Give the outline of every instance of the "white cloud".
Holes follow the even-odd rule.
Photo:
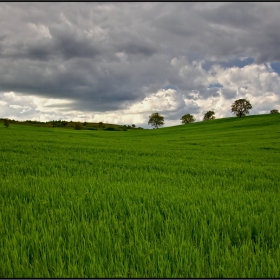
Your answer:
[[[43,38],[41,37],[50,38],[52,37],[47,26],[41,24],[37,24],[31,23],[29,22],[27,25],[33,32],[36,37],[37,35],[37,38]]]
[[[19,108],[23,108],[23,106],[17,105],[9,105],[10,108],[19,109]]]
[[[264,102],[260,97],[264,96],[265,94],[270,92],[277,95],[280,84],[280,78],[278,74],[274,72],[269,72],[265,65],[255,65],[251,64],[246,66],[242,68],[235,67],[224,69],[216,64],[213,68],[215,69],[215,74],[213,77],[216,83],[220,83],[226,88],[236,89],[235,90],[239,89],[239,95],[247,95],[259,97],[258,102]]]
[[[128,111],[132,113],[145,113],[153,111],[172,111],[177,110],[181,107],[183,106],[184,102],[183,96],[175,90],[174,89],[170,89],[166,90],[162,89],[156,93],[152,93],[139,103],[132,105]]]
[[[239,60],[242,61],[243,61],[249,58],[250,57],[239,57]]]
[[[30,111],[32,108],[30,106],[26,106],[16,105],[9,105],[10,108],[17,109],[23,109],[19,112],[20,114]]]

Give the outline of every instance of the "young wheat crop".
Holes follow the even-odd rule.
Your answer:
[[[280,157],[279,124],[280,117],[276,115],[262,115],[243,118],[230,118],[154,130],[108,131],[68,130],[57,128],[53,129],[13,125],[8,129],[0,126],[0,243],[0,277],[8,278],[35,277],[53,278],[78,277],[117,277],[182,278],[197,277],[236,278],[280,277],[280,256],[279,227],[280,223],[279,170]]]

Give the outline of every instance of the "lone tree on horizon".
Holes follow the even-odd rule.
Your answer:
[[[278,114],[280,112],[276,109],[274,109],[270,111],[270,114]]]
[[[61,124],[63,127],[67,127],[65,126],[69,123],[66,121],[62,121]]]
[[[4,119],[4,125],[7,129],[10,125],[10,120],[8,119]]]
[[[234,102],[231,107],[231,111],[235,114],[237,115],[235,116],[242,118],[240,117],[247,115],[245,114],[249,114],[249,110],[252,109],[252,106],[248,100],[244,99],[239,99]]]
[[[76,130],[81,130],[82,128],[82,124],[80,122],[76,122],[78,123],[75,123],[74,128]]]
[[[156,128],[158,128],[160,126],[164,125],[164,117],[157,112],[158,113],[153,113],[153,114],[149,116],[149,119],[148,124],[150,124]]]
[[[183,115],[180,120],[181,120],[183,124],[193,123],[195,120],[194,116],[190,114],[185,114],[187,115]]]
[[[211,120],[215,119],[215,115],[214,117],[215,112],[213,111],[210,111],[206,112],[204,116],[203,121]]]

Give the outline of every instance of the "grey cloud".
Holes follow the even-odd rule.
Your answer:
[[[214,88],[207,89],[208,97],[212,96],[210,97],[216,97],[220,96],[219,92],[217,92],[221,89],[217,87],[212,87]]]
[[[102,49],[94,44],[93,42],[85,37],[81,37],[77,36],[77,34],[69,32],[66,30],[59,30],[50,28],[50,33],[52,36],[52,38],[42,38],[38,40],[25,43],[19,42],[14,43],[12,47],[12,51],[7,50],[4,56],[18,59],[19,58],[23,59],[42,60],[56,59],[60,58],[66,60],[74,58],[93,58],[102,54]],[[3,49],[3,44],[1,48]],[[9,47],[7,45],[6,49]]]
[[[184,105],[182,106],[175,111],[165,111],[161,112],[165,117],[166,119],[171,120],[180,120],[181,117],[186,114],[198,114],[200,111],[200,107],[194,102],[190,103],[192,104]]]
[[[86,38],[85,34],[79,34],[79,32],[71,31],[67,29],[50,28],[50,33],[53,38],[53,50],[58,52],[62,55],[63,59],[70,59],[76,57],[82,58],[84,57],[93,58],[97,55],[101,54],[101,50],[92,42],[92,40]]]
[[[34,95],[49,98],[71,99],[73,103],[65,105],[65,110],[98,111],[112,111],[125,108],[135,102],[139,102],[152,92],[156,92],[167,84],[175,86],[185,97],[192,98],[190,91],[195,90],[199,91],[202,99],[217,95],[217,89],[207,90],[207,86],[204,82],[204,74],[190,70],[180,77],[178,69],[171,66],[170,61],[175,57],[184,57],[189,63],[198,59],[203,59],[205,64],[215,61],[226,61],[239,56],[248,56],[254,58],[257,63],[280,60],[279,39],[278,32],[280,25],[277,15],[280,11],[280,3],[130,3],[68,3],[55,2],[51,3],[1,3],[0,18],[0,90],[5,91],[13,91],[27,95]],[[237,94],[227,89],[222,89],[223,95],[229,99]],[[191,113],[197,112],[198,106],[190,107]],[[126,53],[125,57],[117,57],[119,52]],[[170,118],[175,117],[176,113],[169,113]],[[47,30],[51,36],[46,35]]]
[[[222,93],[226,100],[227,99],[231,99],[236,97],[237,95],[237,90],[227,89],[229,88],[224,88],[223,90],[222,88]]]
[[[258,6],[253,3],[248,3],[236,2],[234,3],[228,3],[227,5],[223,5],[210,12],[208,11],[202,11],[201,14],[208,20],[213,23],[226,26],[232,28],[239,28],[243,29],[247,28],[252,27],[259,23],[260,19]]]
[[[34,46],[30,46],[26,51],[24,55],[21,55],[21,58],[28,58],[32,60],[48,60],[55,56],[54,55],[51,51],[51,49],[46,45],[42,46],[36,45]]]
[[[246,3],[236,2],[234,3],[230,3],[221,6],[211,12],[205,11],[202,12],[203,17],[211,23],[215,23],[214,27],[218,30],[221,28],[226,27],[226,31],[217,31],[221,36],[229,39],[222,42],[217,41],[217,50],[223,54],[229,55],[233,54],[237,55],[243,53],[254,58],[256,63],[262,63],[270,61],[280,61],[280,55],[279,48],[276,47],[279,43],[278,31],[280,27],[279,19],[280,7],[279,3]]]
[[[277,30],[274,25],[273,27],[269,28],[263,35],[262,33],[262,39],[260,40],[256,40],[255,45],[258,48],[262,50],[262,51],[257,53],[255,61],[255,63],[259,64],[268,62],[273,61],[273,62],[280,61],[280,49],[275,46],[280,46],[280,39],[278,26]]]
[[[134,42],[130,42],[126,44],[118,47],[119,51],[123,51],[126,53],[134,55],[137,54],[142,54],[148,56],[150,56],[157,52],[158,50],[156,47],[156,46],[142,42],[137,42],[139,43]]]

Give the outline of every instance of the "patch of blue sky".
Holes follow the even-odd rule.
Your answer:
[[[208,86],[208,90],[210,88],[221,88],[224,86],[218,83],[214,83],[216,84],[211,84]]]
[[[211,65],[217,64],[223,67],[224,68],[230,68],[234,67],[243,68],[244,66],[252,64],[254,61],[254,59],[250,57],[240,57],[224,62],[214,62],[206,61],[202,64],[202,68],[206,71],[207,71],[213,66]]]
[[[280,62],[271,62],[270,65],[273,70],[278,74],[280,75]]]
[[[203,60],[203,54],[198,52],[188,52],[185,56],[187,57],[188,61],[192,62],[193,61],[199,61]]]
[[[177,90],[177,87],[174,86],[170,84],[167,85],[162,88],[165,90],[172,89]]]
[[[242,68],[247,65],[249,65],[253,63],[254,61],[254,59],[250,57],[246,57],[242,58],[238,58],[231,60],[227,62],[223,62],[219,63],[222,67],[227,68],[235,67]]]

